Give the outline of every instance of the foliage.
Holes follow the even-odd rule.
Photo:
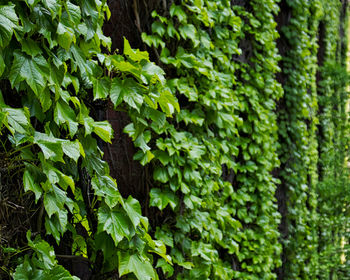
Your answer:
[[[297,2],[291,1],[286,1],[285,12],[290,13],[290,20],[281,27],[281,50],[285,52],[282,61],[282,72],[281,77],[284,90],[284,98],[280,101],[278,113],[279,139],[280,144],[279,155],[281,166],[278,171],[281,182],[280,193],[284,193],[285,199],[281,197],[279,203],[281,204],[280,209],[286,209],[283,218],[285,222],[281,239],[283,246],[283,258],[285,259],[280,276],[284,279],[315,279],[318,267],[317,249],[318,235],[316,227],[318,222],[316,188],[318,175],[317,170],[318,155],[316,138],[318,119],[317,112],[318,108],[316,86],[317,54],[317,41],[318,21],[322,14],[322,7],[320,1],[301,1]]]
[[[0,9],[0,102],[1,154],[7,160],[21,162],[13,173],[10,167],[6,176],[23,175],[21,183],[34,208],[25,242],[12,247],[1,244],[2,252],[10,260],[6,272],[15,279],[78,279],[70,274],[65,258],[84,263],[90,276],[99,279],[108,279],[118,274],[118,279],[241,279],[248,280],[275,279],[281,270],[285,279],[325,279],[346,277],[348,270],[339,257],[346,253],[347,226],[349,222],[349,172],[347,165],[349,130],[346,108],[348,76],[345,69],[346,43],[342,38],[346,32],[347,5],[334,0],[294,1],[186,0],[164,1],[165,7],[152,13],[153,21],[150,32],[141,36],[160,66],[151,62],[149,53],[132,48],[125,37],[123,52],[111,52],[111,39],[103,35],[102,24],[111,15],[105,0],[16,0],[2,2]],[[102,143],[111,142],[113,131],[107,120],[97,120],[97,107],[109,101],[115,110],[126,112],[131,122],[124,129],[138,149],[133,158],[153,172],[152,188],[149,193],[149,206],[157,214],[148,218],[142,215],[140,203],[130,196],[124,199],[118,191],[117,181],[110,176],[108,164],[103,159]],[[282,19],[283,25],[278,27],[279,8],[288,10],[288,17]],[[71,249],[66,256],[61,254],[62,244]],[[285,199],[275,199],[276,191],[284,195]]]
[[[346,278],[349,272],[348,268],[342,262],[341,254],[345,254],[349,257],[348,253],[343,251],[342,246],[344,238],[348,239],[347,227],[349,223],[349,217],[348,204],[350,191],[349,170],[347,164],[349,137],[348,114],[346,110],[348,95],[346,89],[349,79],[346,70],[346,56],[347,48],[346,37],[343,37],[342,32],[346,34],[348,25],[346,20],[347,12],[345,8],[345,15],[341,3],[324,1],[324,9],[331,12],[325,14],[322,23],[325,29],[323,41],[324,47],[324,58],[320,70],[320,77],[318,91],[318,100],[320,108],[319,142],[320,148],[319,170],[320,178],[318,186],[319,204],[318,210],[320,215],[319,228],[319,239],[320,268],[319,279],[327,279],[331,277],[338,279]]]
[[[25,191],[33,192],[39,211],[37,227],[33,226],[27,236],[30,249],[24,258],[14,259],[19,265],[13,275],[14,279],[75,279],[61,266],[57,264],[54,249],[47,241],[57,248],[61,242],[69,240],[72,250],[69,257],[88,260],[90,268],[97,277],[118,269],[120,276],[132,273],[139,279],[157,279],[153,265],[153,254],[161,256],[166,263],[171,263],[162,242],[151,238],[148,232],[148,219],[142,216],[139,203],[131,197],[122,198],[114,179],[110,177],[107,163],[102,160],[102,152],[98,146],[96,138],[109,143],[114,133],[108,121],[96,121],[93,117],[93,100],[110,98],[115,105],[126,104],[136,112],[148,110],[154,114],[171,115],[178,106],[176,99],[164,86],[164,72],[148,59],[148,53],[131,49],[126,39],[123,54],[104,55],[100,49],[110,49],[111,40],[103,35],[101,29],[105,15],[110,16],[106,1],[25,1],[3,2],[0,7],[1,87],[0,110],[3,146],[8,155],[18,155],[24,165],[23,176],[23,186]],[[141,136],[135,135],[140,147],[145,150],[149,149]]]
[[[158,187],[151,190],[151,205],[163,209],[170,206],[175,215],[157,228],[156,237],[162,239],[171,249],[170,253],[175,265],[174,273],[162,260],[158,263],[166,277],[172,276],[177,279],[274,279],[274,267],[279,265],[280,246],[277,242],[279,217],[274,197],[276,180],[269,174],[278,163],[276,152],[276,117],[274,113],[275,102],[283,93],[275,78],[279,56],[274,42],[278,35],[275,29],[274,14],[279,9],[275,1],[252,1],[244,7],[233,5],[228,1],[179,1],[170,5],[169,14],[164,15],[153,12],[152,34],[143,34],[143,39],[148,45],[161,50],[160,59],[167,72],[173,74],[167,83],[178,95],[182,109],[176,116],[176,120],[166,125],[166,134],[157,136],[154,165],[154,177]]]

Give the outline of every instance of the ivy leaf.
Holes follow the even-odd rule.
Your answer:
[[[197,45],[198,47],[199,41],[197,37],[197,32],[195,26],[191,24],[187,24],[180,27],[179,29],[181,36],[185,39],[189,38],[193,43],[195,48]]]
[[[62,144],[62,149],[65,154],[69,157],[73,159],[76,163],[80,156],[80,145],[77,139],[76,141],[75,141],[64,141]]]
[[[15,11],[15,6],[13,3],[12,5],[0,6],[0,47],[4,48],[8,45],[11,39],[14,30],[17,29],[18,25],[18,18]]]
[[[28,170],[26,170],[23,175],[23,179],[24,189],[26,192],[29,191],[29,190],[34,192],[35,196],[35,201],[37,202],[39,198],[40,198],[42,194],[42,190],[39,185],[35,182],[33,177]]]
[[[107,121],[101,121],[99,122],[94,122],[93,125],[93,131],[104,141],[110,143],[113,135],[113,131],[111,126],[109,122]]]
[[[138,201],[130,196],[129,196],[127,200],[124,204],[123,206],[133,224],[135,228],[139,225],[141,220],[144,222],[145,226],[146,229],[148,225],[148,220],[141,216],[141,207]]]
[[[101,175],[103,176],[97,176],[93,177],[92,181],[91,181],[93,189],[95,190],[96,195],[100,196],[105,197],[105,201],[108,206],[112,209],[114,207],[119,203],[123,201],[121,196],[117,188],[117,185],[115,181],[112,177],[105,175]]]
[[[4,71],[6,67],[5,60],[4,62],[3,56],[1,51],[0,54],[0,78],[4,72]]]
[[[39,261],[41,261],[41,264],[44,268],[49,270],[53,268],[57,262],[55,259],[55,254],[51,246],[45,241],[41,240],[40,236],[37,236],[32,242],[31,237],[31,232],[29,231],[28,230],[27,235],[28,245],[33,249],[38,257]]]
[[[149,55],[147,51],[139,51],[137,48],[136,50],[132,49],[130,45],[128,40],[124,37],[124,54],[130,58],[132,60],[136,62],[143,60],[149,61]]]
[[[29,261],[27,256],[25,256],[24,262],[18,266],[17,267],[13,277],[14,280],[39,280],[43,279],[44,275],[44,271],[40,269],[36,269],[32,267]]]
[[[116,247],[120,241],[125,237],[130,240],[131,234],[129,227],[131,226],[130,221],[126,215],[120,211],[116,211],[112,210],[107,207],[101,207],[98,211],[98,216],[99,226],[111,236],[114,241]],[[101,233],[101,228],[100,231]]]
[[[155,279],[155,275],[154,271],[150,262],[141,261],[141,260],[138,255],[131,255],[128,253],[124,253],[118,252],[119,262],[119,268],[118,266],[120,276],[126,275],[126,274],[130,273],[134,273],[138,280],[148,280]]]
[[[1,110],[7,114],[7,122],[8,128],[11,132],[12,133],[18,132],[23,134],[27,134],[29,129],[30,124],[29,117],[29,111],[25,109],[4,108]],[[6,125],[6,122],[3,123]]]
[[[70,48],[71,44],[76,42],[76,39],[75,34],[73,29],[67,26],[60,22],[59,23],[57,27],[57,31],[58,36],[57,40],[58,42],[61,47],[68,51]]]
[[[23,40],[21,41],[22,49],[22,51],[26,53],[26,54],[31,56],[34,57],[42,53],[42,51],[38,44],[33,40],[29,38],[25,40]]]
[[[43,152],[44,156],[46,159],[50,158],[55,161],[59,161],[64,162],[63,159],[62,142],[63,141],[59,139],[52,136],[46,135],[48,134],[37,132],[37,130],[34,134],[34,139],[33,143],[38,145],[40,147]]]
[[[142,75],[145,76],[150,83],[154,83],[158,80],[163,86],[165,83],[165,76],[164,78],[165,73],[163,69],[153,63],[149,62],[145,64],[144,64],[142,68]]]
[[[62,6],[60,2],[61,1],[53,0],[44,0],[42,1],[45,7],[49,10],[51,14],[53,19],[58,15],[60,18]]]
[[[61,100],[59,100],[56,104],[54,114],[54,119],[55,121],[58,125],[66,123],[68,125],[70,133],[70,136],[73,137],[76,133],[78,129],[78,124],[76,121],[76,116],[73,109],[65,102]]]
[[[94,79],[93,82],[93,90],[94,100],[99,99],[105,99],[108,95],[110,91],[111,83],[110,79],[106,77],[105,77],[101,79]]]
[[[68,1],[66,4],[66,9],[69,19],[73,24],[74,25],[78,25],[80,22],[81,18],[81,14],[80,7]]]
[[[50,73],[48,65],[45,59],[41,56],[36,57],[32,58],[18,51],[14,51],[14,60],[10,72],[9,77],[12,87],[16,86],[21,81],[25,80],[30,87],[37,96],[41,93],[46,85],[46,76]]]
[[[123,100],[124,93],[123,90],[123,81],[118,78],[114,78],[111,85],[110,96],[111,100],[115,107],[117,107]]]
[[[140,90],[136,82],[132,79],[127,79],[123,81],[123,90],[124,94],[123,95],[124,101],[139,112],[140,112],[140,108],[143,102],[143,98],[140,94]]]
[[[182,22],[186,21],[187,17],[187,16],[185,12],[181,7],[181,6],[173,4],[172,4],[170,8],[170,14],[172,17],[177,16],[180,22]]]
[[[172,192],[167,190],[163,191],[159,189],[155,188],[153,188],[150,192],[150,206],[155,206],[162,210],[169,204],[172,209],[176,209],[175,208],[178,204],[178,197]]]
[[[60,265],[56,265],[54,268],[48,271],[46,276],[44,276],[45,279],[56,280],[79,280],[79,278],[75,276],[71,276],[69,272],[62,266]]]
[[[132,79],[128,78],[124,80],[120,80],[119,78],[114,78],[111,85],[111,93],[110,91],[111,100],[115,106],[117,106],[121,103],[122,99],[130,106],[135,109],[139,112],[141,106],[143,102],[143,98],[141,94],[140,93],[140,89],[137,83]]]
[[[60,207],[58,206],[56,197],[53,192],[49,192],[44,195],[44,205],[46,212],[50,218],[53,214],[58,213],[59,213],[60,209]]]

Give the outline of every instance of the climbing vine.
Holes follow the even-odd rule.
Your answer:
[[[281,182],[279,186],[279,203],[283,218],[281,230],[281,242],[283,246],[283,252],[282,257],[284,261],[279,273],[280,279],[315,279],[318,267],[317,250],[317,241],[318,235],[316,230],[318,217],[316,209],[317,205],[316,193],[318,152],[317,150],[316,127],[318,123],[317,112],[318,108],[316,86],[317,54],[317,41],[318,21],[322,13],[322,7],[320,1],[300,2],[287,1],[281,4],[284,13],[281,17],[290,19],[281,26],[280,50],[283,56],[281,63],[282,71],[280,78],[284,89],[284,96],[279,103],[278,114],[279,138],[280,145],[279,154],[281,165],[278,171]]]
[[[32,198],[37,208],[34,213],[37,222],[30,225],[27,234],[27,244],[22,248],[14,248],[9,244],[2,247],[8,259],[8,268],[2,268],[16,279],[74,279],[64,267],[59,264],[54,252],[59,250],[62,242],[72,250],[64,255],[57,255],[61,264],[64,259],[73,259],[89,265],[86,272],[98,277],[107,277],[108,273],[118,272],[119,276],[132,273],[139,279],[156,279],[156,273],[153,267],[153,255],[157,255],[170,264],[172,260],[166,255],[165,246],[161,241],[152,239],[148,232],[148,219],[142,215],[138,201],[131,197],[123,198],[119,193],[116,181],[109,174],[109,166],[101,159],[102,153],[96,141],[110,142],[114,134],[108,121],[96,121],[92,111],[95,100],[110,98],[115,106],[127,106],[136,113],[146,110],[154,114],[171,115],[178,106],[176,99],[166,87],[163,71],[149,60],[148,53],[132,49],[126,39],[123,54],[102,54],[101,49],[110,50],[110,39],[102,34],[101,29],[105,16],[109,17],[109,10],[105,1],[57,1],[37,0],[8,2],[0,6],[1,89],[0,102],[2,153],[4,157],[14,158],[22,163],[23,185],[24,191],[33,193]],[[136,137],[136,142],[145,152],[148,148],[142,137]]]
[[[275,277],[273,270],[279,263],[280,246],[277,242],[279,217],[274,197],[277,182],[270,173],[278,163],[276,151],[277,129],[276,125],[275,102],[282,94],[281,86],[276,82],[275,73],[279,70],[277,49],[275,43],[277,36],[274,14],[279,9],[275,1],[253,1],[241,6],[233,4],[229,1],[179,1],[169,6],[169,14],[153,13],[155,20],[152,26],[152,34],[143,34],[143,40],[151,47],[158,49],[161,62],[168,73],[172,73],[172,79],[168,79],[168,85],[177,93],[181,108],[174,121],[170,122],[165,135],[157,136],[154,165],[154,178],[158,185],[150,191],[150,205],[162,210],[168,207],[175,213],[156,229],[156,237],[162,239],[171,249],[170,254],[175,265],[174,270],[161,259],[157,265],[162,268],[165,277],[181,279],[271,279]]]
[[[103,35],[102,27],[110,12],[105,0],[17,0],[0,4],[0,163],[0,198],[14,190],[20,203],[0,200],[0,218],[9,208],[25,213],[18,238],[2,237],[4,230],[0,228],[0,267],[4,277],[18,279],[115,279],[240,279],[249,280],[272,279],[326,279],[345,276],[349,272],[344,262],[350,256],[347,252],[349,216],[349,170],[347,165],[349,137],[348,113],[346,109],[348,76],[346,69],[348,5],[346,1],[234,0],[188,0],[162,1],[163,6],[153,12],[151,25],[142,29],[137,3],[133,1],[133,11],[138,31],[149,30],[141,35],[148,52],[133,48],[125,37],[122,50],[112,50],[110,38]],[[104,144],[112,142],[113,130],[108,121],[100,118],[99,111],[109,107],[126,115],[131,122],[123,129],[137,148],[133,159],[146,166],[148,195],[142,205],[146,211],[142,214],[140,203],[133,197],[123,197],[118,190],[118,178],[111,178],[108,163],[103,160]]]

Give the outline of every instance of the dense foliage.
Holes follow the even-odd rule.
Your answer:
[[[277,49],[274,41],[277,37],[273,17],[278,8],[275,1],[252,1],[248,6],[231,6],[230,1],[182,1],[171,6],[169,18],[153,13],[156,20],[152,25],[153,35],[142,35],[145,42],[161,49],[160,60],[166,65],[165,70],[175,74],[167,81],[179,94],[181,109],[165,138],[157,137],[157,158],[161,164],[155,167],[154,178],[160,183],[160,188],[150,190],[151,204],[162,210],[167,206],[167,202],[176,199],[171,206],[176,214],[158,229],[156,235],[173,248],[169,251],[176,266],[177,279],[273,279],[274,269],[279,263],[280,247],[277,242],[279,217],[274,199],[276,186],[271,172],[278,162],[276,152],[276,118],[274,113],[275,101],[282,93],[280,85],[276,81],[274,74],[277,70]]]
[[[280,211],[284,213],[280,240],[284,247],[283,252],[283,264],[279,274],[280,279],[315,279],[317,274],[318,262],[317,243],[318,235],[316,227],[318,223],[316,190],[318,177],[317,172],[318,155],[317,132],[318,116],[317,112],[318,108],[316,86],[317,54],[317,41],[318,21],[322,14],[322,6],[320,1],[285,1],[285,7],[281,6],[283,12],[282,16],[290,16],[291,20],[283,22],[281,27],[280,50],[283,56],[281,63],[282,71],[281,76],[284,92],[284,96],[279,105],[278,112],[279,140],[280,144],[279,153],[281,164],[278,173],[281,183],[279,187],[279,196]]]
[[[123,102],[132,110],[138,112],[144,110],[159,114],[170,115],[178,105],[175,98],[164,86],[163,71],[149,60],[148,53],[132,50],[126,40],[123,55],[117,54],[108,56],[101,53],[101,47],[110,49],[110,39],[103,35],[101,29],[105,14],[110,12],[105,2],[95,1],[18,1],[0,6],[1,85],[0,112],[3,135],[3,156],[11,156],[21,163],[24,190],[34,192],[33,199],[38,206],[37,223],[33,224],[27,234],[29,253],[20,260],[10,257],[10,262],[19,262],[13,277],[17,279],[73,279],[63,267],[58,265],[53,248],[47,241],[55,246],[64,241],[72,251],[67,254],[90,262],[93,276],[100,276],[117,269],[120,275],[133,273],[140,279],[156,279],[151,253],[159,255],[167,262],[172,262],[165,254],[165,246],[161,241],[153,240],[148,233],[148,219],[142,216],[139,203],[131,197],[125,199],[121,197],[114,179],[110,177],[108,165],[101,159],[102,153],[97,144],[96,138],[110,143],[113,132],[108,121],[95,121],[90,112],[93,108],[93,100],[109,97],[115,106]],[[8,253],[16,256],[24,248],[7,248]],[[141,149],[146,145],[141,139],[140,144]],[[54,238],[54,245],[48,235]],[[156,111],[158,104],[162,110]]]
[[[141,34],[149,52],[133,49],[125,37],[123,51],[112,51],[110,38],[103,35],[102,24],[111,15],[105,0],[16,0],[11,2],[3,1],[0,7],[0,96],[1,154],[6,166],[0,169],[0,193],[5,177],[8,190],[16,184],[19,198],[30,214],[24,233],[14,242],[1,237],[0,268],[10,277],[17,279],[104,279],[238,279],[346,279],[349,270],[344,263],[348,239],[350,184],[347,162],[349,138],[348,113],[346,109],[348,76],[346,72],[347,32],[347,1],[325,0],[299,1],[279,0],[190,0],[166,1],[152,15],[151,32]],[[123,198],[103,156],[103,143],[111,142],[113,131],[108,121],[98,119],[98,106],[108,103],[116,110],[128,115],[131,123],[124,128],[138,150],[133,158],[151,170],[148,217],[142,216],[140,203],[130,196]],[[159,66],[149,60],[152,53]],[[19,174],[24,178],[18,182],[14,179]]]

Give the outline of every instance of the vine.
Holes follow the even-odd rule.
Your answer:
[[[277,63],[279,58],[275,43],[277,36],[273,14],[279,10],[276,1],[251,1],[248,5],[239,6],[227,1],[179,1],[169,6],[169,14],[152,13],[156,20],[152,25],[152,34],[142,34],[143,40],[151,47],[158,48],[161,62],[168,73],[173,73],[168,85],[178,94],[181,110],[176,117],[176,122],[170,122],[164,136],[157,136],[154,165],[154,179],[159,183],[150,192],[150,205],[163,210],[167,207],[173,209],[174,215],[156,229],[156,237],[162,239],[171,249],[170,254],[175,265],[174,270],[161,259],[156,266],[162,268],[165,277],[180,279],[271,279],[275,277],[273,270],[279,263],[280,246],[277,242],[279,217],[274,197],[276,180],[269,174],[278,163],[276,152],[277,125],[274,112],[275,102],[282,94],[282,89],[273,76],[279,69]]]
[[[148,219],[142,215],[139,202],[130,196],[126,199],[120,195],[116,182],[109,174],[109,166],[101,159],[102,155],[96,140],[110,142],[114,134],[108,121],[96,121],[90,109],[95,100],[110,98],[115,106],[126,107],[136,112],[147,110],[152,113],[170,116],[178,106],[176,99],[164,86],[165,80],[163,71],[149,60],[148,53],[132,49],[126,39],[123,54],[104,55],[100,49],[110,50],[111,40],[104,36],[101,29],[105,16],[110,16],[106,1],[34,1],[4,2],[0,9],[1,86],[0,109],[3,147],[9,156],[17,156],[23,165],[23,187],[26,192],[32,192],[37,206],[37,224],[32,223],[27,234],[27,249],[6,247],[10,259],[7,273],[17,279],[76,279],[61,264],[66,262],[56,260],[55,251],[60,251],[62,241],[71,250],[67,255],[57,254],[57,258],[65,260],[73,259],[80,262],[86,274],[80,276],[108,277],[109,273],[118,273],[120,277],[131,272],[139,279],[156,279],[157,275],[153,265],[153,255],[158,255],[166,262],[172,263],[161,241],[152,239],[148,232]],[[137,135],[136,141],[143,150],[149,150],[143,138]],[[18,263],[16,270],[11,270]]]

